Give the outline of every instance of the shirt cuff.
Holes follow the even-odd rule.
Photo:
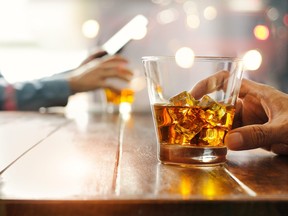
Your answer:
[[[15,110],[17,110],[16,96],[14,87],[10,84],[6,86],[4,90],[4,100],[3,109],[6,110],[10,111]]]

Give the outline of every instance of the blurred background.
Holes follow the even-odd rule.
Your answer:
[[[144,76],[141,61],[141,56],[154,55],[183,55],[187,54],[187,50],[196,55],[223,56],[235,56],[244,58],[246,68],[245,77],[274,86],[288,94],[288,0],[282,0],[8,0],[0,0],[0,70],[10,83],[49,76],[76,67],[86,57],[88,53],[98,48],[136,15],[143,14],[148,20],[147,30],[134,29],[139,34],[121,50],[121,54],[130,59],[130,66],[138,76]],[[149,109],[147,91],[143,85],[138,86],[142,86],[136,93],[136,100],[133,108],[140,111]]]

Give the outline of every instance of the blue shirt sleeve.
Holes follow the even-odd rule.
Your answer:
[[[63,79],[53,79],[49,80],[42,79],[44,80],[37,80],[33,81],[14,84],[15,92],[15,98],[18,110],[37,110],[42,107],[63,106],[67,105],[68,99],[71,94],[71,91],[67,80]]]

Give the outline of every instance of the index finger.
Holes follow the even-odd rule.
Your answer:
[[[208,77],[207,78],[200,81],[194,86],[190,92],[190,93],[195,99],[199,99],[206,94],[207,94],[211,93],[215,91],[222,90],[220,89],[226,90],[227,86],[228,79],[227,79],[229,76],[229,72],[227,71],[220,71]]]

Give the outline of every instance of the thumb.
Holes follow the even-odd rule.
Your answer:
[[[228,149],[235,150],[244,150],[257,148],[262,147],[268,147],[272,145],[273,143],[277,142],[274,138],[273,134],[274,134],[269,126],[269,124],[265,124],[263,125],[251,125],[235,129],[229,132],[228,133],[225,138],[224,142]]]

